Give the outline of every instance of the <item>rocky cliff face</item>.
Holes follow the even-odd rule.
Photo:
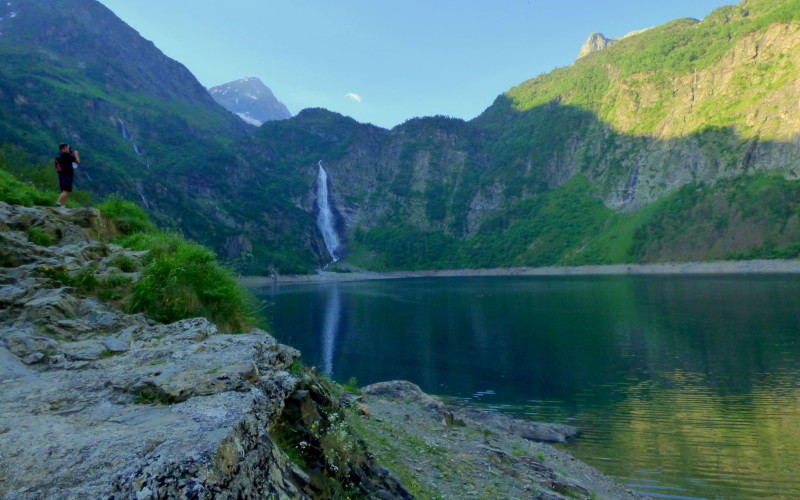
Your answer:
[[[209,92],[215,101],[244,120],[245,122],[258,127],[266,121],[288,119],[292,116],[287,107],[275,97],[271,90],[258,78],[247,77],[236,81],[210,88]]]
[[[344,408],[330,385],[296,364],[300,353],[259,330],[236,335],[223,335],[205,319],[186,320],[167,325],[154,323],[141,315],[129,315],[62,284],[58,277],[91,269],[93,276],[137,279],[137,272],[126,273],[114,265],[121,255],[135,262],[141,255],[98,240],[114,233],[114,226],[93,209],[71,210],[15,207],[0,202],[0,385],[0,457],[0,496],[11,499],[50,498],[246,498],[268,495],[284,498],[331,497],[331,480],[353,495],[374,495],[380,498],[408,498],[406,491],[366,455],[366,450],[350,437],[348,462],[339,462],[314,445],[335,418],[329,416]],[[307,432],[314,452],[306,452],[302,467],[286,455],[287,444],[274,439],[276,430],[288,427],[295,433]],[[48,234],[59,245],[43,246],[30,242],[31,234]]]
[[[595,52],[598,52],[605,49],[612,44],[619,40],[616,38],[607,38],[601,33],[591,33],[581,48],[578,57],[578,59]]]

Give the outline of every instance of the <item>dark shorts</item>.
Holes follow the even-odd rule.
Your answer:
[[[72,192],[73,188],[73,177],[63,174],[59,174],[59,185],[62,192],[66,191],[67,192]]]

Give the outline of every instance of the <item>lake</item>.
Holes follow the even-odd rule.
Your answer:
[[[392,379],[405,379],[420,385],[425,392],[457,398],[463,402],[535,420],[568,423],[581,428],[582,435],[566,447],[570,452],[639,492],[656,498],[800,498],[800,276],[666,276],[439,278],[275,286],[257,292],[272,303],[273,333],[280,341],[302,350],[304,361],[344,383],[354,376],[360,385]]]

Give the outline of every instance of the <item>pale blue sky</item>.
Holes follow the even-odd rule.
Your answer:
[[[305,107],[324,107],[387,128],[413,117],[440,114],[469,119],[478,115],[503,91],[543,72],[572,63],[586,37],[596,30],[613,37],[683,17],[702,18],[717,7],[736,2],[719,0],[485,0],[137,0],[99,0],[168,55],[186,65],[206,87],[248,76],[260,77],[295,114]],[[349,92],[361,96],[361,103],[348,96]]]

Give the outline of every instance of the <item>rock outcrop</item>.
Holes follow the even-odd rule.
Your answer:
[[[636,499],[642,497],[568,454],[546,443],[562,441],[578,433],[574,426],[542,424],[514,419],[494,412],[470,408],[425,394],[418,386],[406,381],[391,381],[366,386],[359,400],[360,431],[378,458],[386,461],[405,483],[415,487],[415,494],[425,498],[524,498],[554,500],[565,500],[569,498],[594,499]]]
[[[607,38],[601,33],[591,33],[581,48],[577,59],[579,59],[588,55],[605,49],[612,44],[618,41],[618,38]]]
[[[650,28],[644,28],[646,29],[637,30],[627,33],[622,38],[616,37],[608,38],[603,34],[598,32],[590,34],[586,41],[581,48],[578,57],[580,59],[592,53],[601,51],[606,49],[613,44],[621,40],[629,38],[649,30]]]
[[[469,421],[491,429],[495,431],[501,431],[533,441],[542,442],[563,443],[579,434],[577,428],[568,425],[544,423],[514,419],[495,412],[489,412],[476,409],[445,404],[442,400],[425,394],[419,387],[412,383],[405,381],[391,381],[373,384],[364,388],[364,393],[369,396],[378,396],[386,399],[412,402],[425,405],[432,411],[440,413],[446,421],[464,423]]]
[[[297,432],[306,422],[294,415],[314,414],[312,435],[322,438],[331,412],[339,412],[342,403],[329,385],[298,364],[299,351],[280,344],[265,332],[257,329],[238,335],[221,335],[213,324],[201,317],[160,325],[139,314],[126,314],[104,302],[63,284],[66,276],[77,276],[89,268],[95,276],[124,275],[134,281],[139,274],[116,268],[121,254],[136,262],[142,255],[99,240],[115,234],[114,225],[94,209],[23,208],[0,203],[0,424],[0,497],[11,499],[50,498],[293,498],[332,497],[332,483],[356,494],[388,498],[408,498],[402,486],[368,457],[362,445],[351,445],[349,460],[335,463],[322,449],[300,465],[287,454],[288,443],[273,440],[274,429],[292,424]]]

